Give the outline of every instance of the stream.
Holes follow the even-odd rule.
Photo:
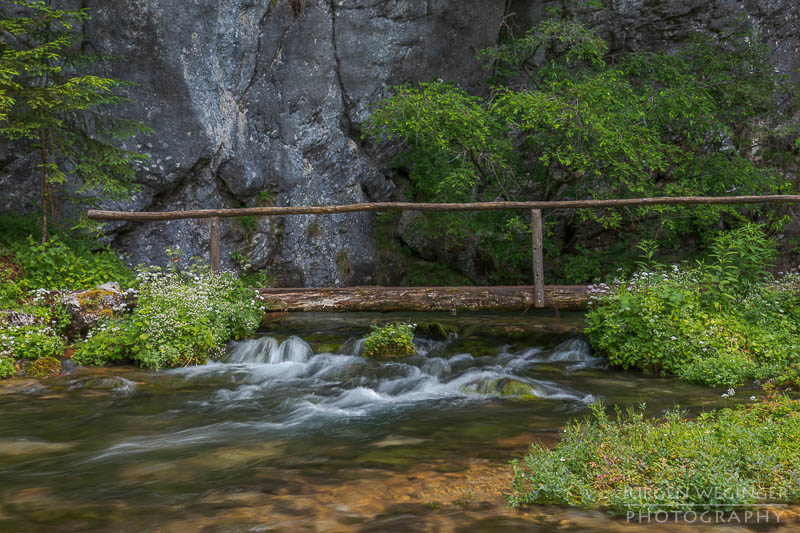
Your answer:
[[[149,373],[130,367],[77,370],[69,375],[42,381],[10,379],[0,383],[0,531],[117,531],[121,532],[276,531],[676,531],[705,529],[682,524],[631,524],[603,512],[548,506],[510,509],[503,498],[511,489],[510,459],[521,457],[532,442],[555,443],[566,420],[586,415],[590,403],[640,405],[653,415],[677,404],[693,413],[725,405],[719,391],[671,380],[611,371],[580,336],[581,314],[536,314],[297,314],[280,319],[254,339],[230,343],[226,357],[203,366]],[[360,356],[362,340],[372,320],[443,324],[449,338],[419,335],[415,339],[418,355],[401,359],[368,360]]]

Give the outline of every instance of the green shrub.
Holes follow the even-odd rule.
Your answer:
[[[39,378],[51,376],[60,374],[61,368],[61,364],[59,360],[52,357],[45,356],[40,358],[33,362],[26,372],[26,375],[30,377]]]
[[[119,258],[114,252],[107,248],[96,251],[91,249],[88,242],[74,243],[72,247],[58,237],[52,237],[48,242],[41,244],[35,242],[30,236],[26,245],[15,246],[15,256],[26,274],[25,281],[28,289],[46,288],[51,289],[82,289],[91,288],[109,281],[118,281],[122,287],[130,286],[134,278],[133,273]]]
[[[105,366],[112,363],[120,363],[128,360],[130,355],[139,347],[139,340],[133,321],[128,317],[109,319],[98,324],[89,332],[85,341],[77,345],[72,360],[76,363],[91,366]]]
[[[9,357],[0,357],[0,379],[4,379],[9,378],[14,376],[16,372],[13,359]]]
[[[11,258],[4,257],[0,254],[0,308],[8,309],[15,306],[17,301],[24,295],[25,291],[24,287],[20,280],[19,268],[15,261]]]
[[[710,260],[693,268],[663,268],[635,274],[630,280],[617,284],[605,295],[594,301],[587,318],[587,332],[594,348],[608,356],[611,363],[624,369],[635,368],[646,371],[677,375],[687,380],[713,386],[735,386],[750,380],[778,376],[785,367],[800,361],[800,303],[798,296],[800,277],[792,275],[773,282],[763,270],[774,256],[774,249],[757,227],[749,226],[719,237],[712,246],[713,252]]]
[[[221,352],[229,339],[250,336],[260,324],[264,309],[257,294],[229,273],[215,275],[208,273],[161,273],[155,271],[140,273],[138,303],[133,313],[126,317],[106,321],[91,332],[85,343],[79,346],[73,359],[80,364],[102,365],[129,359],[145,368],[156,369],[205,363],[208,356]]]
[[[0,356],[9,357],[15,359],[37,359],[43,357],[60,357],[63,353],[65,345],[62,337],[50,326],[31,325],[33,326],[9,326],[0,328]]]
[[[371,325],[371,332],[365,339],[363,346],[363,355],[367,357],[392,356],[406,356],[415,354],[416,352],[413,341],[414,324],[398,323],[393,323],[380,326],[375,324]]]
[[[15,308],[28,291],[42,288],[79,290],[94,287],[109,281],[116,281],[126,289],[134,280],[134,274],[109,247],[100,247],[93,236],[78,232],[71,234],[63,232],[54,234],[46,244],[40,244],[31,236],[38,232],[37,221],[29,217],[2,215],[0,219],[0,308]]]
[[[609,417],[600,404],[593,407],[592,420],[569,423],[557,448],[535,445],[523,460],[514,462],[514,491],[510,498],[511,504],[538,503],[608,508],[619,514],[628,511],[681,511],[710,509],[723,511],[738,506],[764,502],[768,498],[774,502],[790,502],[800,500],[800,450],[797,445],[800,440],[800,403],[782,395],[774,394],[753,405],[703,414],[695,420],[686,419],[678,410],[669,411],[663,420],[646,420],[641,413],[631,409],[624,415],[617,409],[616,419]]]

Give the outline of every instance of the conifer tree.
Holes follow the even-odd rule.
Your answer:
[[[41,238],[44,243],[48,236],[48,219],[53,220],[57,201],[55,187],[73,178],[77,184],[78,196],[90,196],[96,198],[127,198],[136,189],[134,162],[147,159],[146,155],[119,147],[120,141],[151,131],[138,121],[114,117],[107,112],[108,107],[131,102],[119,92],[131,83],[89,73],[91,67],[115,58],[89,53],[86,38],[82,31],[84,24],[90,17],[87,9],[57,9],[51,0],[0,0],[0,135],[9,141],[16,141],[35,153],[39,163],[41,190]]]

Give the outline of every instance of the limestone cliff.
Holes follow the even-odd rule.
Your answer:
[[[148,124],[156,131],[135,147],[153,156],[138,172],[143,189],[125,209],[160,210],[188,208],[348,203],[389,198],[394,190],[385,173],[394,146],[373,146],[361,140],[361,125],[388,85],[442,77],[480,93],[483,75],[474,53],[496,42],[503,22],[523,27],[537,22],[555,2],[511,0],[83,0],[94,17],[87,29],[94,50],[125,55],[128,61],[110,66],[107,75],[136,82],[129,94],[137,103],[124,112]],[[223,223],[223,262],[231,266],[230,251],[246,253],[254,265],[271,267],[281,285],[312,286],[370,283],[376,266],[371,214],[352,214],[317,218],[301,216],[258,220],[254,227],[229,220]],[[612,0],[608,8],[577,7],[617,49],[665,48],[693,31],[721,32],[738,16],[750,17],[770,44],[776,69],[788,73],[800,67],[800,16],[795,0]],[[186,257],[207,255],[207,221],[179,221],[111,226],[114,245],[130,255],[130,262],[164,262],[164,248],[179,245]],[[27,178],[28,164],[11,152],[0,160],[0,210],[18,209],[37,194],[35,184]]]

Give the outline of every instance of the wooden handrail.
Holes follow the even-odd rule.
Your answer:
[[[704,205],[727,204],[772,203],[800,203],[800,195],[768,195],[762,196],[686,197],[663,197],[618,199],[512,202],[440,203],[385,202],[351,204],[327,206],[306,206],[260,207],[229,209],[209,209],[156,212],[135,212],[96,210],[88,210],[88,218],[96,220],[151,221],[201,218],[255,216],[294,215],[307,214],[333,214],[359,212],[399,211],[471,211],[506,210],[563,209],[629,207],[663,205]]]
[[[135,222],[211,218],[210,237],[210,261],[212,270],[218,273],[220,265],[220,218],[251,216],[266,216],[351,213],[358,212],[402,211],[476,211],[499,210],[531,210],[532,220],[532,265],[534,288],[534,306],[540,308],[545,306],[545,290],[543,272],[542,209],[566,209],[632,207],[663,205],[696,205],[774,203],[800,203],[800,195],[768,195],[764,196],[683,197],[662,197],[619,199],[510,202],[443,203],[386,202],[352,204],[328,206],[296,206],[225,209],[209,209],[159,212],[131,212],[96,210],[88,210],[88,218],[96,220],[111,220]]]

